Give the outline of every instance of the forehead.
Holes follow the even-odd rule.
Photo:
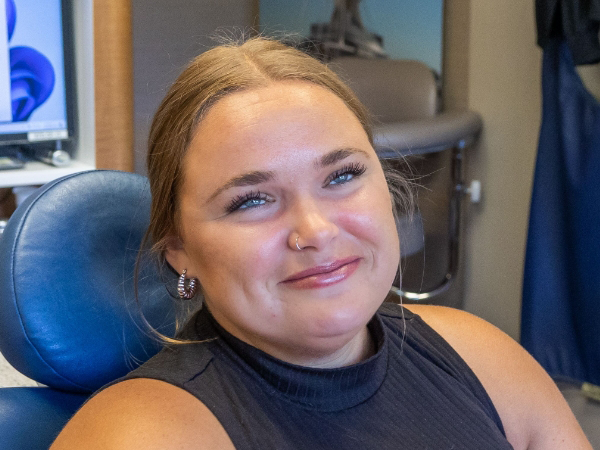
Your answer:
[[[214,104],[197,127],[186,156],[192,159],[201,158],[207,163],[212,160],[233,162],[240,159],[273,157],[275,152],[284,156],[288,152],[311,148],[318,148],[356,146],[358,140],[365,142],[368,138],[359,120],[340,98],[327,89],[305,81],[283,81],[272,83],[266,86],[234,93],[226,96]]]

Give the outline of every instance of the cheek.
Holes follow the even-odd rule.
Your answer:
[[[378,247],[378,252],[391,253],[399,252],[399,243],[397,231],[392,209],[390,197],[386,187],[380,188],[374,189],[369,192],[365,192],[345,208],[340,211],[339,222],[346,231],[355,236],[363,240],[371,242]],[[385,249],[380,247],[385,245]]]
[[[268,282],[268,276],[282,266],[281,233],[274,230],[259,228],[249,228],[230,226],[223,224],[213,224],[194,230],[189,253],[200,279],[210,280],[210,285],[204,284],[205,289],[219,289],[223,292],[239,288],[249,289],[252,284]]]

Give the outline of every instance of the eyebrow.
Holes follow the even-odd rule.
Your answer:
[[[341,148],[328,153],[320,158],[315,165],[318,168],[325,167],[333,165],[342,160],[352,155],[356,154],[360,154],[366,158],[370,158],[369,154],[365,151],[360,149],[351,147]]]
[[[275,178],[275,173],[271,171],[253,171],[235,177],[231,179],[215,191],[208,199],[207,204],[224,191],[233,187],[252,186],[271,181]],[[315,162],[315,167],[320,168],[330,166],[354,154],[361,154],[367,158],[370,158],[369,154],[363,150],[350,147],[333,150],[325,155]]]
[[[228,189],[235,187],[250,186],[259,184],[273,180],[275,176],[274,172],[270,171],[253,171],[235,177],[231,179],[226,183],[216,190],[210,197],[207,202],[209,202],[219,195],[219,194]]]

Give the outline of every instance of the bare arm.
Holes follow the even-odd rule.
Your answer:
[[[515,449],[546,450],[592,449],[564,398],[552,380],[538,363],[515,341],[497,328],[485,321],[463,311],[450,308],[422,305],[409,305],[408,309],[416,313],[450,343],[476,374],[491,398],[502,420],[509,441]]]
[[[190,394],[179,388],[157,380],[141,379],[134,379],[117,384],[101,392],[87,403],[71,420],[60,434],[52,446],[51,450],[83,449],[97,450],[174,449],[181,450],[192,449],[219,450],[235,449],[224,429],[212,413],[203,404]]]

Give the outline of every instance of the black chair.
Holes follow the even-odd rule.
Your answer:
[[[452,152],[451,168],[452,197],[450,201],[447,241],[449,258],[444,278],[433,288],[425,292],[410,292],[398,287],[396,292],[412,302],[428,301],[447,291],[458,275],[460,244],[461,206],[463,194],[470,194],[472,202],[478,201],[479,185],[477,181],[466,187],[463,174],[464,153],[476,140],[482,127],[482,119],[477,113],[470,111],[442,111],[436,79],[432,70],[422,62],[410,60],[374,59],[351,57],[342,57],[333,60],[329,66],[353,87],[358,97],[375,117],[374,136],[375,148],[381,158],[393,160],[415,155],[421,155],[448,150]],[[423,227],[418,211],[412,221],[401,220],[399,227],[402,256],[408,256],[421,250],[424,244]]]

